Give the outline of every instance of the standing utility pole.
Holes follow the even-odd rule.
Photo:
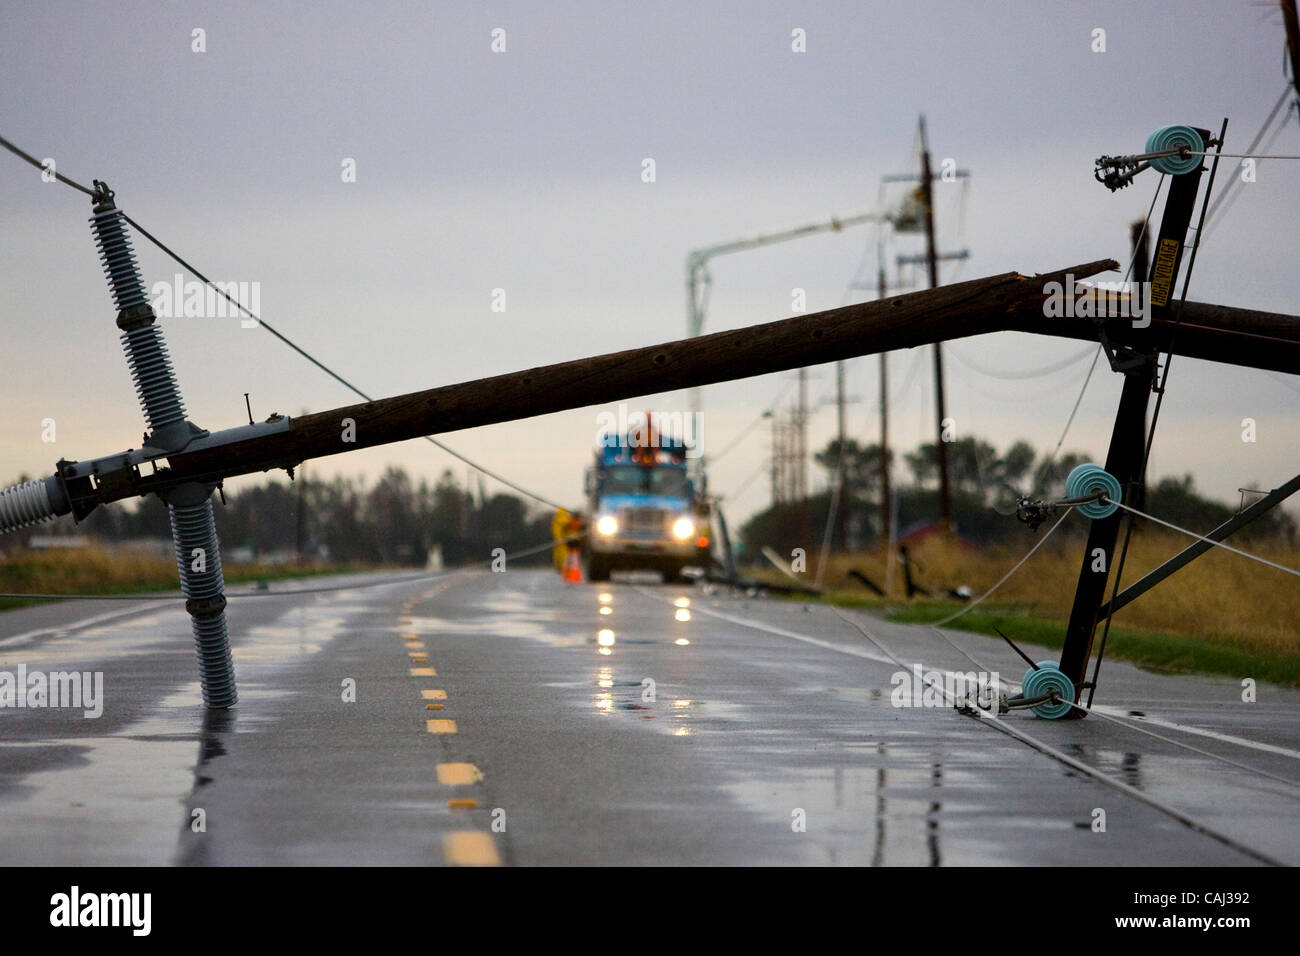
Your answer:
[[[951,531],[951,507],[948,464],[946,442],[944,438],[944,424],[946,417],[946,407],[941,342],[935,342],[933,347],[936,400],[936,445],[939,476],[939,504],[941,528],[945,534]],[[929,288],[937,288],[939,283],[933,208],[932,176],[924,116],[920,116],[922,198],[927,245],[926,251]]]
[[[919,209],[905,205],[903,214],[895,220],[895,230],[901,232],[914,232],[922,225],[927,239],[924,261],[927,265],[929,288],[939,287],[938,261],[953,258],[966,258],[967,252],[940,255],[937,251],[933,206],[933,172],[931,166],[925,119],[922,115],[919,121],[921,149],[920,187],[912,196],[919,199]],[[934,342],[934,363],[936,398],[936,451],[939,476],[939,500],[940,522],[945,533],[951,530],[951,507],[948,456],[943,434],[946,415],[946,404],[941,342]],[[913,174],[894,174],[881,177],[881,183],[905,181],[914,183],[919,178]],[[962,170],[945,171],[945,177],[968,179],[969,172]],[[898,261],[919,261],[921,257],[900,257]]]
[[[845,383],[845,364],[843,360],[836,362],[837,408],[837,432],[839,452],[839,460],[836,470],[836,485],[833,491],[835,497],[836,519],[833,531],[833,539],[838,538],[840,548],[848,552],[848,542],[847,538],[848,524],[844,459],[846,440],[846,425],[845,408],[846,404]]]
[[[880,452],[879,473],[881,499],[880,504],[880,543],[885,552],[886,566],[888,571],[890,558],[888,548],[891,537],[892,515],[891,488],[889,462],[889,441],[888,418],[889,414],[888,351],[881,351],[879,355],[879,366],[880,390],[879,397],[880,434],[879,445]],[[861,290],[874,290],[877,300],[883,300],[888,296],[885,261],[884,234],[882,230],[877,242],[878,262],[877,279],[874,287],[857,282],[851,287]]]
[[[892,511],[889,464],[888,409],[888,353],[882,351],[879,357],[880,371],[880,465],[881,500],[881,522],[880,539],[886,554],[886,567],[890,559],[888,551],[892,535],[891,526]],[[886,280],[882,245],[878,265],[878,299],[886,298]]]
[[[807,499],[807,485],[806,434],[808,414],[807,387],[807,368],[799,368],[798,373],[798,401],[794,425],[794,466],[793,470],[794,482],[794,499],[801,502]]]

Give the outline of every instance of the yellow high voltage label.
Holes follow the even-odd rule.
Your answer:
[[[1160,241],[1155,263],[1151,286],[1150,303],[1163,307],[1167,305],[1170,296],[1180,244],[1178,240],[1166,238]]]

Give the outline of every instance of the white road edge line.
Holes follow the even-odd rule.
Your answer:
[[[1300,751],[1276,745],[1253,741],[1228,734],[1162,719],[1148,715],[1141,718],[1131,718],[1125,709],[1106,705],[1099,705],[1094,709],[1111,716],[1132,720],[1136,723],[1146,723],[1191,734],[1198,735],[1243,747],[1300,760]],[[786,637],[842,653],[884,663],[896,663],[886,656],[828,641],[695,605],[692,610],[740,625]],[[1000,683],[1019,688],[1020,683],[999,677]],[[960,673],[949,669],[932,668],[948,675]],[[658,600],[657,595],[641,592]]]
[[[168,610],[164,607],[159,607],[152,602],[143,602],[126,608],[76,620],[65,624],[45,627],[0,638],[0,647],[47,634],[53,635],[63,632],[70,632],[120,618],[138,615],[147,609]]]
[[[978,719],[1019,740],[1032,748],[1096,781],[1132,797],[1197,832],[1256,860],[1275,866],[1286,866],[1281,862],[1207,826],[1173,807],[1159,801],[1095,768],[1081,762],[994,717],[980,715]],[[794,632],[694,605],[693,610],[733,623],[797,640],[827,649],[871,660],[899,666],[898,662],[885,656],[837,644]],[[637,587],[640,593],[655,600],[668,601]],[[956,672],[943,671],[949,675]]]

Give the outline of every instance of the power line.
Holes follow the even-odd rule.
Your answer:
[[[263,327],[275,337],[351,391],[366,401],[374,401],[373,397],[352,384],[258,316],[253,313],[219,287],[129,216],[123,213],[122,218],[153,244],[189,272]],[[529,490],[472,460],[431,436],[423,436],[426,440],[448,454],[513,490],[557,510],[563,510],[563,506],[543,496]],[[0,145],[43,172],[51,172],[40,161],[5,138],[0,137]],[[97,196],[96,192],[60,173],[52,171],[57,180],[92,197]]]
[[[1060,517],[1020,560],[1017,564],[1004,574],[1002,578],[984,593],[964,606],[956,612],[938,621],[931,623],[932,627],[941,627],[951,622],[974,608],[990,596],[1025,564],[1057,529],[1071,513],[1072,509],[1067,508]]]
[[[726,496],[729,500],[734,500],[740,496],[758,477],[768,471],[769,467],[768,463],[764,462],[738,487],[728,496]]]
[[[1207,232],[1220,222],[1244,192],[1241,188],[1246,181],[1238,177],[1216,197],[1207,214],[1205,228]],[[1282,96],[1257,134],[1250,147],[1251,151],[1256,147],[1275,117],[1279,108],[1287,99],[1290,92],[1289,88],[1284,91]],[[1296,104],[1292,103],[1264,147],[1265,150],[1269,149],[1287,127],[1287,120]]]
[[[50,173],[59,181],[90,196],[95,196],[95,192],[55,170],[50,170],[42,163],[3,137],[0,137],[0,145],[7,149],[15,155],[41,170],[43,174]]]
[[[791,386],[793,380],[789,380],[781,387],[776,396],[766,409],[753,421],[740,432],[723,450],[715,455],[708,456],[708,462],[711,466],[716,464],[721,458],[730,452],[764,420],[772,414]]]
[[[1009,380],[1022,380],[1043,377],[1063,370],[1081,361],[1094,351],[1093,347],[1089,346],[1075,355],[1055,363],[1027,371],[1015,372],[1000,371],[983,366],[963,356],[959,350],[953,349],[950,344],[950,352],[964,365],[976,372],[994,378]]]
[[[1216,540],[1201,535],[1141,511],[1117,500],[1106,498],[1105,500],[1131,513],[1155,522],[1176,531],[1257,562],[1285,572],[1300,578],[1300,571],[1235,548]]]
[[[256,321],[276,338],[357,395],[367,401],[374,401],[373,397],[347,380],[248,309],[209,279],[130,217],[124,213],[122,218],[167,255],[205,284],[220,294],[234,306]],[[472,460],[427,434],[424,439],[464,463],[512,489],[526,496],[557,510],[563,510],[563,506],[543,496],[529,490]]]

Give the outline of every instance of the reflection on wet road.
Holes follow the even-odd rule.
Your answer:
[[[166,604],[30,608],[0,616],[0,671],[98,671],[104,674],[104,716],[89,720],[69,709],[0,707],[0,859],[8,863],[131,864],[476,864],[631,863],[926,866],[978,864],[1238,864],[1254,862],[1240,846],[1300,863],[1300,789],[1100,720],[1046,722],[1019,713],[1002,718],[1090,768],[1196,818],[1223,838],[1210,837],[947,706],[897,706],[898,665],[824,609],[693,588],[630,583],[570,586],[547,572],[509,571],[330,593],[230,602],[241,703],[232,714],[205,714],[200,703],[184,611]],[[1218,733],[1184,737],[1205,750],[1290,779],[1300,779],[1300,694],[1268,687],[1254,706],[1237,703],[1236,682],[1152,676],[1116,663],[1100,698],[1168,736],[1179,723]],[[945,642],[930,631],[871,621],[869,626],[897,656],[932,668],[970,670],[974,658],[1016,680],[1023,670],[1004,645],[965,633]]]

